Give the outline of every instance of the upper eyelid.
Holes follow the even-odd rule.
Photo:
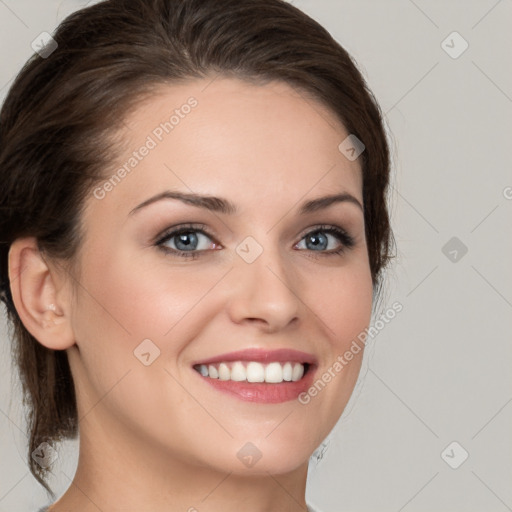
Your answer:
[[[177,233],[189,231],[195,231],[203,233],[207,236],[211,237],[215,237],[215,235],[209,232],[207,227],[202,224],[193,225],[185,224],[171,227],[164,230],[155,237],[154,243],[158,243],[161,241],[176,235]]]

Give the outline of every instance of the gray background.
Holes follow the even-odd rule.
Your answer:
[[[323,511],[366,511],[391,512],[471,511],[502,512],[512,509],[512,376],[511,367],[512,287],[510,218],[512,207],[511,137],[512,133],[512,4],[510,0],[435,1],[419,0],[293,0],[294,4],[322,23],[354,57],[382,107],[391,138],[394,165],[393,220],[399,255],[388,279],[382,311],[398,300],[404,308],[369,345],[358,386],[342,419],[325,444],[328,449],[312,459],[308,490],[309,501]],[[30,511],[47,502],[46,494],[29,474],[25,461],[26,439],[18,385],[11,375],[8,334],[0,327],[0,512]],[[4,97],[11,80],[32,52],[31,43],[42,31],[51,32],[65,16],[86,3],[77,1],[0,0],[0,98]],[[54,485],[60,495],[69,485],[76,465],[76,444],[69,441],[60,450]],[[449,35],[456,30],[470,46],[459,56],[464,41]],[[459,465],[465,452],[470,456],[456,469],[450,467]]]

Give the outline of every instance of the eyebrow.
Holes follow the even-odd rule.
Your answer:
[[[192,193],[187,193],[167,190],[151,197],[132,209],[128,215],[132,215],[137,212],[153,203],[163,200],[178,200],[197,207],[229,215],[235,215],[238,211],[237,206],[233,203],[226,199],[213,196],[205,196]],[[303,215],[324,209],[334,204],[344,202],[353,204],[357,206],[363,211],[363,207],[359,200],[349,193],[343,192],[314,199],[304,202],[299,209],[299,215]]]

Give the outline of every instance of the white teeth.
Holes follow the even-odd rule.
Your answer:
[[[288,362],[284,363],[272,362],[265,365],[259,362],[249,362],[245,364],[240,361],[230,363],[225,363],[205,365],[203,364],[195,367],[202,376],[225,381],[229,380],[236,381],[246,381],[255,383],[259,382],[276,383],[295,381],[300,380],[304,374],[304,364]]]
[[[292,376],[292,381],[297,381],[301,379],[304,373],[304,367],[303,365],[299,363],[295,363],[293,367]]]
[[[265,381],[272,383],[279,383],[283,381],[283,370],[281,364],[277,362],[275,362],[267,365],[265,369]]]
[[[219,378],[219,374],[217,369],[215,366],[211,365],[209,365],[208,368],[208,374],[205,376],[209,376],[208,375],[212,378]]]
[[[230,380],[231,374],[229,367],[224,363],[220,363],[218,370],[219,378],[221,380]]]
[[[265,371],[264,367],[261,363],[257,362],[250,362],[247,366],[246,373],[248,382],[265,382]]]
[[[293,368],[291,363],[287,362],[283,367],[283,380],[287,381],[291,381],[292,379],[292,370]]]
[[[241,362],[235,362],[231,370],[231,380],[234,381],[245,381],[246,379],[246,372],[245,368]]]

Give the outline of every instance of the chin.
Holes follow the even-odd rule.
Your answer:
[[[205,462],[208,466],[215,467],[218,471],[232,473],[240,476],[278,474],[290,473],[307,464],[311,455],[324,438],[319,435],[313,440],[309,434],[305,437],[304,432],[292,432],[283,429],[281,433],[273,432],[268,437],[262,436],[239,435],[229,441],[210,448],[207,454],[203,453],[203,461],[207,455]]]

